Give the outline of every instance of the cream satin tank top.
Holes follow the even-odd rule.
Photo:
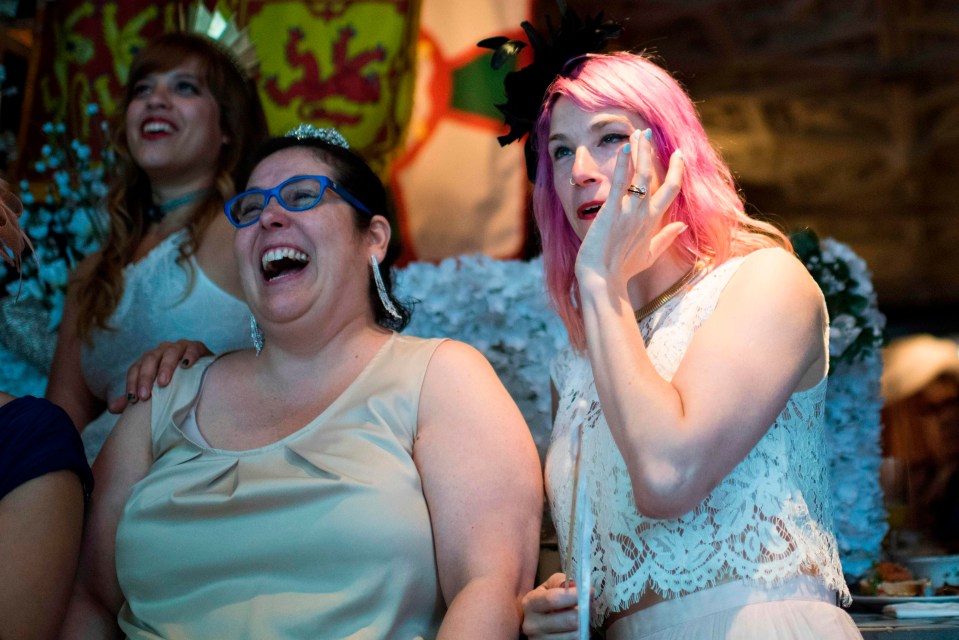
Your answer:
[[[179,426],[194,407],[204,372],[214,359],[204,359],[188,370],[179,370],[169,388],[154,390],[152,436],[154,462],[147,476],[134,487],[119,524],[116,542],[116,569],[125,601],[119,616],[120,627],[131,638],[245,638],[406,639],[435,637],[445,609],[438,582],[430,517],[412,452],[421,386],[430,360],[441,340],[427,340],[394,334],[355,380],[331,406],[297,432],[272,444],[251,450],[231,451],[198,446],[185,437]]]

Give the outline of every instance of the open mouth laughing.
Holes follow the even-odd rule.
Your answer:
[[[311,258],[305,253],[292,247],[277,247],[266,250],[261,257],[261,272],[264,278],[268,282],[300,272],[309,264]]]
[[[160,137],[174,133],[176,128],[167,120],[151,118],[144,121],[141,127],[141,134],[145,139]]]

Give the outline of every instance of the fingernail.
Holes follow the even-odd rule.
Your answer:
[[[630,151],[630,147],[631,147],[630,143],[626,143],[623,148],[623,152],[624,154],[628,154]]]
[[[689,225],[688,224],[684,224],[683,228],[680,230],[679,234],[681,234],[685,232],[689,227]]]
[[[166,374],[162,374],[158,376],[158,383],[162,386],[166,385],[168,382],[168,377]]]
[[[652,137],[652,133],[650,128],[647,128],[644,132],[643,134],[645,138],[649,141],[650,141]]]
[[[149,392],[149,391],[146,386],[139,388],[139,397],[143,399],[147,399]]]
[[[678,158],[682,159],[684,156],[683,152],[681,150],[676,150],[674,153]]]
[[[128,402],[133,401],[135,401],[136,397],[135,393],[129,392],[128,392],[126,397]]]
[[[188,367],[190,363],[190,360],[186,358],[181,361],[181,366],[184,367]]]

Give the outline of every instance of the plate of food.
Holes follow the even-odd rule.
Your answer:
[[[938,603],[959,603],[959,595],[927,596],[889,596],[885,595],[877,596],[869,596],[853,594],[853,605],[867,605],[870,607],[879,607],[891,604],[897,604],[909,602]]]
[[[879,562],[874,565],[870,572],[861,578],[853,590],[853,606],[857,608],[879,609],[885,605],[909,602],[940,603],[959,602],[959,586],[945,582],[935,584],[926,574],[917,578],[914,572],[908,567],[896,562]]]

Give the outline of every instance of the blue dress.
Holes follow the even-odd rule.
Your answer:
[[[80,478],[85,495],[89,496],[93,485],[92,473],[84,455],[81,439],[71,419],[60,407],[46,400],[30,396],[26,396],[12,400],[0,408],[0,499],[24,483],[49,473],[65,470],[73,471]]]

